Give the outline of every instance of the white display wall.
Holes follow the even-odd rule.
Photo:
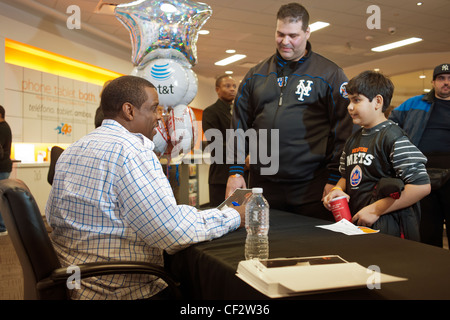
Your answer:
[[[94,123],[95,111],[99,105],[101,86],[71,79],[10,64],[5,63],[5,78],[4,107],[6,111],[6,119],[11,127],[14,142],[39,143],[71,143],[79,139],[95,128]]]

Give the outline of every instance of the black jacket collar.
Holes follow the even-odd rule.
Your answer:
[[[307,41],[306,49],[307,53],[298,61],[290,61],[283,59],[277,49],[276,54],[277,75],[280,76],[288,76],[297,68],[298,64],[304,63],[310,57],[312,53],[312,49],[311,45],[309,41]]]

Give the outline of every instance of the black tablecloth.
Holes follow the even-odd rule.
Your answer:
[[[378,233],[374,234],[350,236],[316,227],[330,222],[315,219],[275,210],[270,210],[269,258],[318,256],[323,255],[338,255],[350,262],[356,262],[365,267],[376,265],[382,273],[408,278],[408,281],[381,284],[381,289],[356,289],[310,295],[297,296],[296,299],[450,299],[450,252],[447,250]],[[245,229],[243,228],[213,241],[197,244],[168,257],[167,265],[176,277],[181,281],[183,291],[186,297],[192,299],[269,299],[267,297],[244,282],[235,275],[239,261],[244,260]]]

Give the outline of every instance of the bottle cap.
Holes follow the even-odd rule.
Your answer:
[[[252,193],[263,193],[263,188],[255,187],[253,188],[252,189]]]

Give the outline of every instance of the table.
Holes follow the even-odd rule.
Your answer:
[[[326,255],[338,255],[350,262],[356,262],[365,267],[374,265],[379,267],[382,273],[408,278],[408,281],[381,284],[381,289],[371,289],[365,288],[299,296],[290,299],[390,299],[396,300],[411,299],[428,299],[437,300],[450,299],[450,251],[443,249],[379,233],[373,234],[350,236],[316,227],[330,222],[270,209],[269,258],[290,257],[300,257]],[[194,245],[171,256],[166,260],[167,266],[181,282],[184,295],[190,299],[238,300],[243,299],[270,299],[235,276],[239,261],[244,260],[245,229],[242,228],[218,239]]]

